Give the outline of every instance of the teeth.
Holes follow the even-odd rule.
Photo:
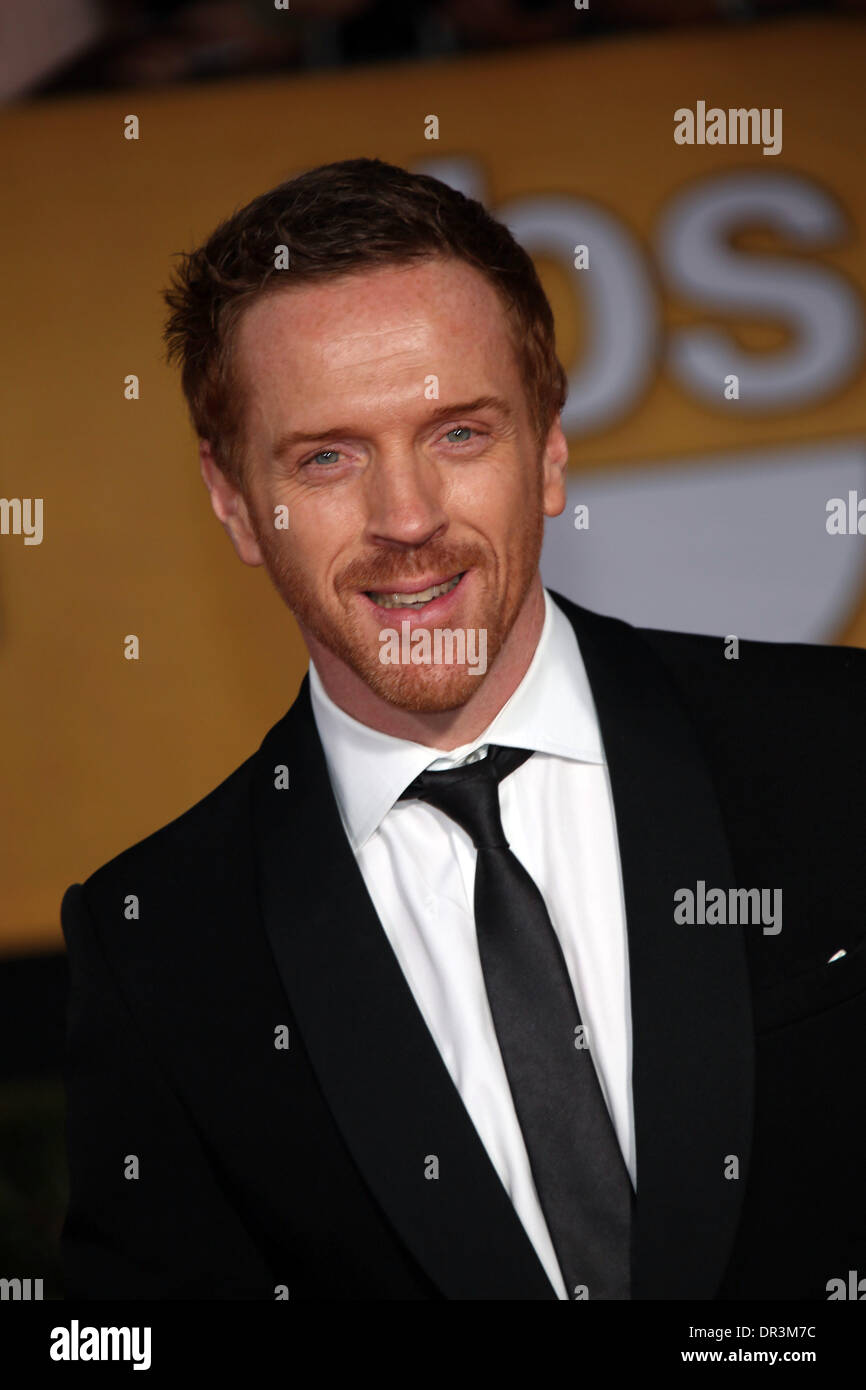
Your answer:
[[[443,583],[412,594],[392,593],[387,594],[378,592],[370,591],[370,595],[379,606],[387,608],[406,607],[416,608],[422,606],[434,598],[451,591],[460,581],[463,575],[457,575],[452,579]]]

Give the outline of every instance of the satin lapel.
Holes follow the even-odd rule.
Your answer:
[[[443,1294],[450,1299],[553,1299],[557,1298],[444,1065],[380,923],[340,821],[313,715],[307,676],[291,709],[266,737],[257,755],[253,808],[262,912],[275,960],[319,1083],[356,1163],[396,1231]],[[288,769],[289,789],[277,789],[279,767]],[[436,1158],[439,1178],[424,1176]]]
[[[633,1080],[637,1165],[637,1212],[633,1246],[634,1298],[703,1299],[713,1298],[721,1280],[738,1223],[751,1144],[753,1089],[753,1040],[750,990],[742,931],[757,928],[674,923],[674,892],[681,888],[736,886],[721,815],[706,762],[665,668],[632,626],[592,613],[554,594],[575,629],[599,716],[612,788],[625,892],[633,1030]],[[725,1178],[731,1155],[739,1160],[739,1178]]]

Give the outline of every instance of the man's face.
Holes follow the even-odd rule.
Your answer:
[[[496,293],[480,273],[459,260],[430,259],[414,265],[361,272],[275,294],[252,305],[239,320],[235,360],[248,392],[243,497],[220,475],[209,481],[216,509],[246,563],[263,564],[297,620],[315,662],[339,660],[385,701],[409,711],[440,712],[464,705],[484,679],[468,664],[382,663],[384,631],[460,629],[486,633],[486,671],[494,664],[537,572],[545,514],[556,515],[565,505],[562,475],[568,450],[557,421],[543,451],[535,440],[505,314]],[[288,529],[274,525],[280,507],[287,508]]]

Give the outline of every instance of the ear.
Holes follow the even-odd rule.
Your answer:
[[[226,476],[215,461],[209,441],[199,440],[200,472],[209,493],[213,511],[228,533],[237,554],[243,563],[252,566],[261,566],[264,561],[250,518],[246,501],[242,493]]]
[[[557,414],[548,434],[544,449],[542,461],[544,514],[548,516],[557,516],[564,510],[566,503],[566,476],[568,457],[568,444],[561,427],[561,415]]]

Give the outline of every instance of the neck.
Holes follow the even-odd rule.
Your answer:
[[[396,737],[449,751],[472,741],[487,727],[510,698],[525,675],[534,655],[543,627],[545,608],[540,576],[537,570],[523,604],[501,649],[473,696],[460,707],[443,712],[425,713],[397,708],[375,694],[355,672],[302,628],[302,633],[327,694],[343,711],[367,726]]]

